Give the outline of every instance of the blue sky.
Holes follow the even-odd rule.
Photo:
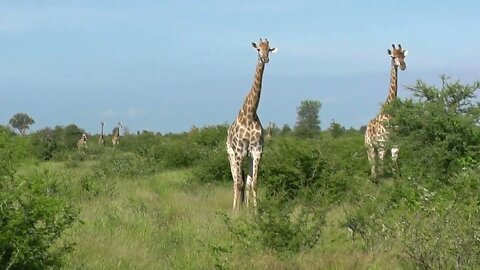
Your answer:
[[[386,52],[392,43],[400,43],[408,50],[407,69],[399,74],[399,97],[409,96],[404,86],[413,84],[418,79],[437,84],[442,73],[467,83],[480,79],[480,37],[478,33],[480,1],[279,1],[146,1],[97,0],[59,1],[0,1],[0,124],[6,124],[14,113],[25,112],[35,120],[32,131],[49,126],[75,124],[91,133],[99,132],[101,120],[105,122],[107,132],[120,120],[132,132],[144,130],[167,132],[188,131],[192,125],[199,126],[232,123],[252,82],[257,56],[249,43],[267,37],[271,45],[279,49],[270,59],[265,71],[262,93],[258,114],[265,127],[270,120],[280,126],[284,124],[294,125],[297,107],[302,100],[313,99],[322,102],[321,117],[322,127],[326,128],[332,119],[347,127],[360,127],[374,117],[387,95],[390,60]]]

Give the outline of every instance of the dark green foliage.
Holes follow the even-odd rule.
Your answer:
[[[295,134],[301,137],[310,138],[316,136],[320,131],[320,126],[319,111],[321,107],[320,101],[312,100],[303,100],[297,110],[297,120],[295,128]]]
[[[17,142],[4,133],[0,131],[0,243],[0,269],[44,269],[48,267],[57,267],[61,264],[62,255],[71,249],[70,243],[56,244],[63,232],[77,220],[77,211],[67,204],[59,195],[55,176],[47,172],[37,173],[24,177],[14,175],[16,163],[20,153],[24,152],[22,144]]]
[[[27,114],[25,113],[17,113],[9,120],[9,124],[15,129],[19,130],[20,135],[25,135],[30,126],[36,122]]]
[[[333,120],[332,121],[328,130],[333,138],[337,138],[340,137],[345,134],[345,127],[342,126],[338,123]]]
[[[280,134],[283,135],[289,135],[292,131],[292,130],[288,124],[285,124],[282,128]]]
[[[283,256],[287,256],[295,254],[301,251],[306,251],[312,248],[320,241],[323,228],[325,224],[325,217],[328,206],[321,202],[321,198],[305,200],[286,201],[277,196],[275,197],[270,196],[259,201],[258,212],[254,217],[248,216],[242,216],[235,219],[230,219],[227,215],[223,215],[224,222],[233,239],[234,247],[238,249],[246,255],[253,254],[259,250],[270,250]]]
[[[284,254],[293,254],[310,249],[316,245],[321,237],[322,231],[325,224],[325,218],[327,206],[317,199],[309,200],[298,200],[294,202],[286,202],[278,197],[269,197],[259,203],[258,216],[255,221],[258,227],[260,239],[263,246]]]
[[[77,150],[77,143],[84,130],[72,124],[65,127],[61,126],[57,126],[53,129],[48,127],[41,129],[34,133],[31,137],[33,149],[34,152],[37,157],[43,160],[48,160],[52,159],[59,160],[65,160],[68,156],[68,151]]]
[[[305,140],[295,137],[285,137],[274,140],[265,150],[261,165],[259,185],[264,186],[270,195],[281,194],[284,199],[294,199],[301,195],[300,191],[306,188],[322,194],[332,201],[338,201],[344,198],[345,194],[352,192],[351,186],[359,179],[354,175],[362,174],[367,164],[362,145],[363,137],[359,134],[350,135],[335,140],[328,136],[323,136],[318,139]]]
[[[188,138],[193,144],[201,146],[208,147],[208,149],[213,149],[217,147],[217,146],[221,144],[225,145],[226,138],[228,129],[228,125],[216,125],[218,126],[213,126],[201,128],[196,130],[192,130],[188,136]]]
[[[446,181],[450,175],[464,168],[476,165],[480,157],[480,109],[475,100],[475,91],[480,88],[480,82],[469,85],[462,85],[458,81],[450,82],[445,76],[441,76],[442,86],[438,89],[434,86],[427,85],[419,80],[416,85],[408,88],[414,93],[414,98],[398,102],[391,109],[393,116],[392,125],[394,129],[393,143],[400,145],[401,172],[412,177],[421,175],[432,177]]]
[[[192,180],[201,182],[205,183],[226,182],[231,182],[232,178],[229,163],[224,144],[220,144],[219,146],[208,152],[208,156],[205,157],[205,159],[199,161],[197,166],[194,167],[192,173]]]
[[[351,229],[353,233],[362,237],[370,248],[379,247],[386,249],[400,246],[406,266],[424,269],[476,269],[480,264],[479,256],[480,252],[480,207],[479,156],[480,134],[479,125],[480,115],[479,104],[475,102],[475,91],[479,88],[480,84],[462,85],[457,81],[452,83],[446,77],[442,77],[442,87],[429,86],[419,80],[415,86],[409,88],[414,94],[414,98],[396,102],[388,111],[394,117],[390,123],[394,132],[391,143],[400,145],[400,163],[401,175],[392,183],[386,183],[366,192],[365,196],[358,196],[354,208],[347,216],[345,226]]]
[[[54,131],[50,128],[47,127],[36,132],[31,136],[33,149],[35,151],[35,155],[39,158],[43,160],[48,160],[52,159],[56,151],[58,151],[58,145],[54,138]]]
[[[96,168],[102,175],[113,176],[128,178],[136,177],[140,176],[149,175],[159,170],[159,168],[144,158],[135,154],[127,152],[128,153],[118,152],[112,152],[102,156],[98,165]]]
[[[265,149],[265,153],[261,165],[261,172],[259,178],[260,185],[267,187],[269,194],[273,196],[280,193],[286,199],[292,199],[297,197],[300,190],[304,187],[315,188],[319,183],[321,179],[321,174],[326,168],[326,164],[324,159],[322,159],[321,151],[314,141],[309,141],[301,140],[295,137],[281,138],[273,142],[269,147]]]

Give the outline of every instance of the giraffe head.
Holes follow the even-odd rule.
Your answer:
[[[270,52],[273,53],[277,51],[277,48],[270,48],[269,43],[269,42],[266,38],[264,42],[260,37],[260,40],[258,44],[257,44],[254,42],[252,42],[252,46],[257,50],[259,59],[262,63],[268,63],[269,61],[269,54]]]
[[[121,128],[123,128],[123,125],[119,122],[118,121],[118,126]]]
[[[401,44],[398,44],[398,48],[397,49],[393,43],[392,45],[392,50],[388,49],[387,53],[391,56],[392,60],[392,64],[397,67],[400,67],[401,70],[405,70],[406,68],[406,66],[405,59],[409,51],[402,49]]]

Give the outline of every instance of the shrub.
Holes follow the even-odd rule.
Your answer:
[[[440,88],[428,85],[421,81],[417,81],[417,84],[408,89],[413,92],[414,98],[410,98],[403,101],[398,101],[390,110],[394,117],[391,122],[394,132],[393,143],[400,145],[400,172],[412,177],[421,175],[445,181],[453,174],[467,167],[475,166],[480,157],[480,128],[478,124],[480,120],[480,108],[475,99],[475,91],[480,88],[480,82],[476,82],[470,85],[463,85],[458,82],[450,82],[447,77],[441,76],[442,84]]]
[[[294,202],[286,202],[275,197],[268,197],[259,203],[258,216],[256,221],[260,234],[261,243],[266,247],[285,255],[293,254],[311,249],[319,241],[325,224],[325,216],[327,207],[319,200],[312,199],[308,202],[305,200],[298,200]]]
[[[294,137],[287,137],[275,139],[266,148],[260,171],[260,182],[268,191],[269,195],[282,194],[287,201],[304,195],[299,191],[306,188],[313,193],[328,198],[331,202],[344,200],[346,195],[356,191],[355,186],[357,181],[364,181],[357,175],[362,175],[366,167],[366,160],[361,142],[361,136],[357,134],[336,139],[324,135],[318,139],[304,140]]]
[[[206,154],[206,158],[199,161],[197,165],[193,168],[191,180],[205,183],[226,182],[231,182],[232,180],[230,166],[227,155],[226,149],[223,144],[210,151]]]
[[[149,162],[144,158],[129,152],[123,153],[125,152],[116,151],[108,154],[103,155],[100,159],[100,163],[96,166],[96,170],[103,175],[124,177],[126,178],[147,175],[157,172],[160,169],[156,165]]]
[[[62,255],[71,249],[69,242],[62,245],[55,244],[65,230],[71,226],[77,219],[77,211],[67,204],[62,198],[58,196],[54,177],[46,172],[34,174],[24,178],[14,175],[17,156],[17,150],[21,153],[21,146],[16,145],[14,140],[10,138],[4,133],[0,132],[0,242],[0,269],[43,269],[61,264]]]

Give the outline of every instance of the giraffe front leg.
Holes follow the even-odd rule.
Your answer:
[[[399,171],[398,164],[397,159],[398,161],[399,150],[398,146],[395,146],[391,148],[391,154],[393,165],[393,172],[395,176]]]
[[[232,210],[234,213],[237,209],[238,211],[240,200],[243,198],[240,198],[242,194],[243,186],[242,171],[240,166],[241,162],[241,157],[236,156],[233,152],[228,149],[229,155],[229,159],[231,171],[233,182],[233,190],[234,194],[233,199]]]
[[[382,176],[384,173],[384,159],[386,152],[385,148],[384,146],[380,146],[378,149],[379,165],[379,171]]]
[[[261,150],[257,150],[252,152],[252,175],[251,186],[253,201],[253,205],[255,210],[255,214],[257,211],[257,185],[258,173],[259,165],[261,158],[262,154]]]

